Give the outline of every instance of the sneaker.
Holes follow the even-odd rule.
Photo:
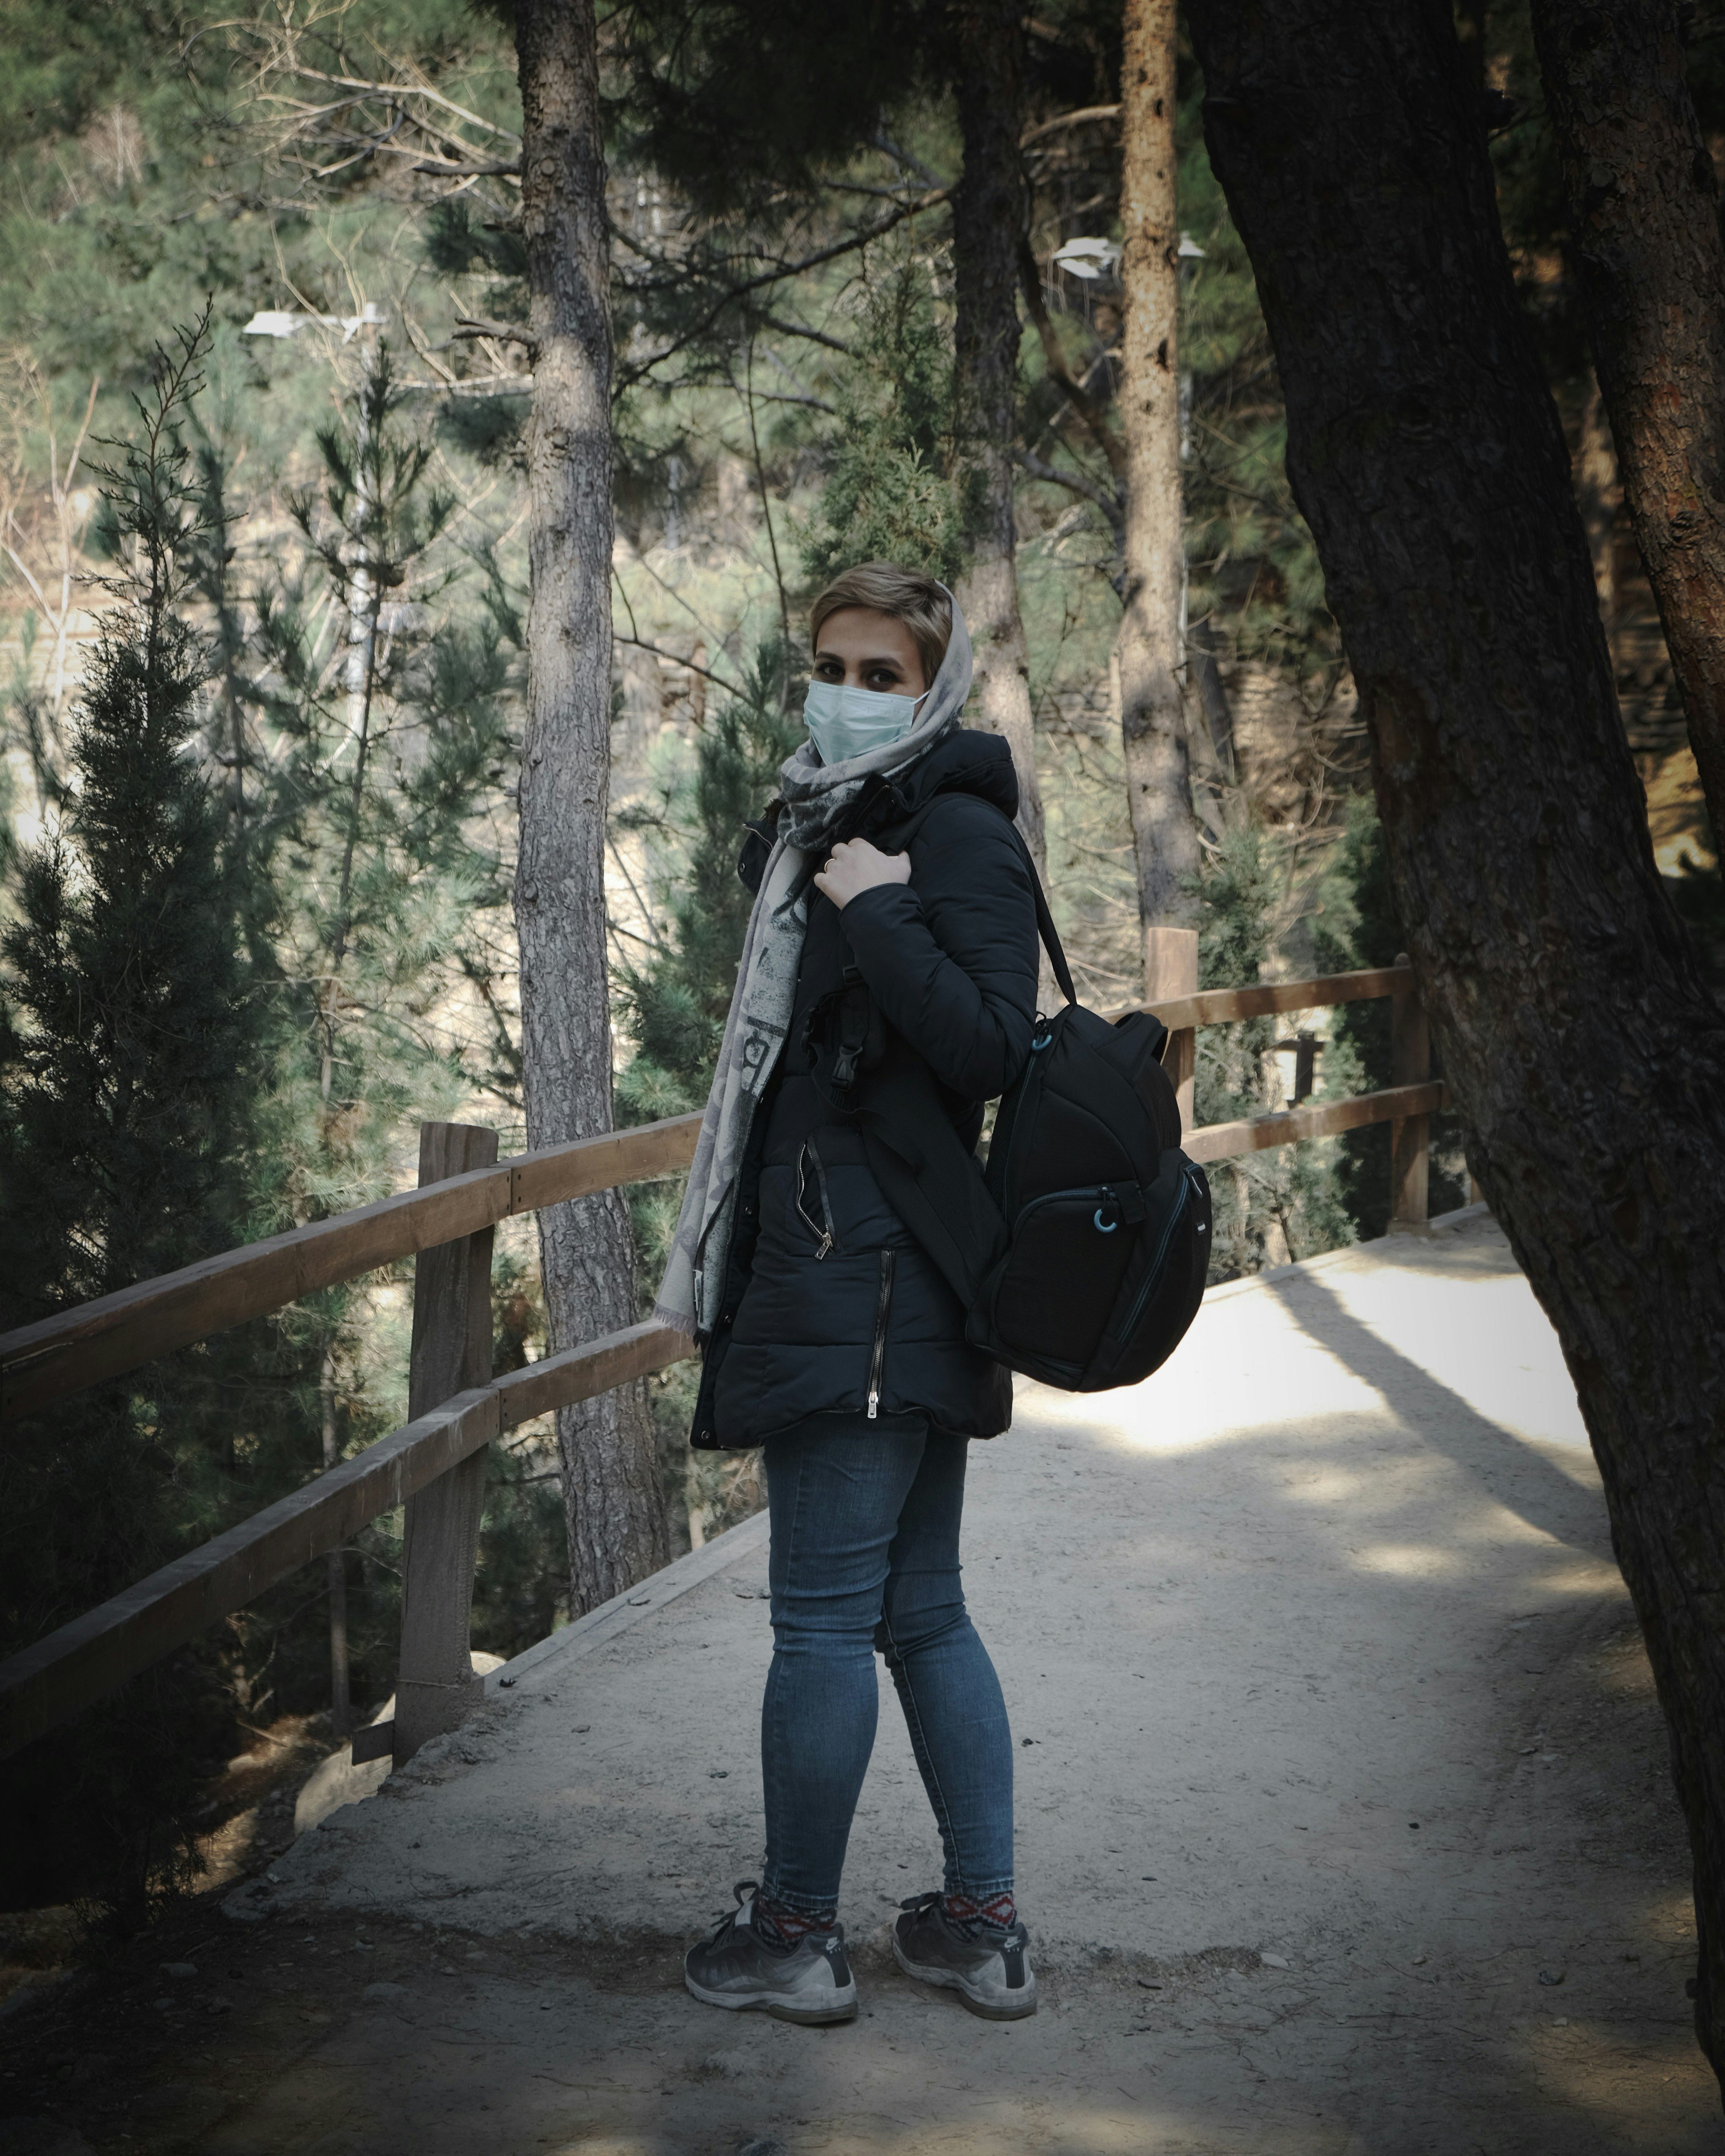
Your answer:
[[[815,2026],[849,2020],[857,2015],[857,1989],[844,1948],[843,1927],[809,1935],[794,1946],[784,1947],[767,1939],[752,1924],[757,1886],[750,1881],[733,1888],[739,1907],[723,1918],[711,1938],[691,1948],[685,1958],[685,1988],[699,2001],[729,2010],[762,2009],[777,2019]]]
[[[898,1965],[907,1975],[933,1985],[956,1989],[966,2008],[980,2017],[995,2020],[1013,2020],[1033,2015],[1037,2009],[1037,1981],[1028,1959],[1028,1932],[1019,1921],[1004,1934],[979,1929],[973,1933],[955,1923],[946,1913],[940,1893],[931,1893],[905,1902],[893,1928],[892,1946]]]

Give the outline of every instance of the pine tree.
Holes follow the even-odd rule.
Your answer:
[[[964,568],[981,509],[978,474],[961,461],[961,437],[955,406],[950,322],[938,321],[923,264],[906,261],[893,268],[871,293],[840,397],[831,465],[803,551],[804,572],[821,583],[860,561],[884,558],[913,564],[951,586]]]
[[[483,816],[509,756],[519,660],[519,627],[489,562],[474,607],[454,603],[467,565],[453,537],[457,504],[431,480],[433,446],[410,420],[387,345],[366,356],[338,421],[317,434],[322,483],[290,497],[304,556],[256,596],[245,647],[224,677],[234,695],[254,703],[245,734],[259,737],[245,839],[251,940],[259,952],[264,1052],[246,1233],[255,1236],[369,1202],[394,1185],[403,1147],[420,1119],[454,1112],[479,1082],[510,1083],[507,1036],[469,1046],[452,1022],[467,983],[489,987],[490,929],[507,914],[500,852]],[[404,1413],[405,1320],[365,1281],[326,1289],[280,1312],[244,1400],[252,1509],[391,1427]],[[305,1579],[285,1583],[242,1620],[249,1682],[284,1709],[331,1701],[338,1731],[347,1717],[349,1690],[378,1697],[391,1681],[398,1595],[398,1523],[386,1518],[332,1557],[310,1612]],[[327,1663],[311,1615],[323,1620]]]
[[[138,405],[140,434],[104,477],[129,573],[117,581],[80,701],[72,754],[73,788],[58,831],[21,863],[15,919],[0,946],[0,1324],[13,1326],[223,1248],[235,1207],[254,1024],[217,812],[195,755],[206,655],[178,610],[200,512],[183,429],[207,339],[208,316],[159,357],[156,384]],[[199,1452],[210,1409],[197,1351],[90,1389],[6,1432],[0,1476],[0,1652],[23,1645],[126,1586],[208,1531],[208,1481]],[[187,1875],[198,1784],[228,1728],[210,1645],[160,1662],[74,1726],[40,1741],[8,1768],[0,1811],[0,1894],[95,1900],[129,1928],[163,1887]]]

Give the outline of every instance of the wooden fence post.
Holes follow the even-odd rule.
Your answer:
[[[1153,1003],[1193,995],[1198,991],[1198,932],[1194,930],[1155,926],[1145,929],[1147,1001]],[[1162,1064],[1176,1091],[1183,1132],[1193,1126],[1195,1066],[1195,1028],[1186,1028],[1173,1033],[1165,1048]]]
[[[1423,1115],[1390,1121],[1390,1233],[1425,1234],[1429,1216],[1430,1116]],[[1392,1086],[1424,1083],[1431,1078],[1429,1024],[1416,990],[1411,989],[1391,996]],[[1395,963],[1399,967],[1409,965],[1408,954],[1399,953]]]
[[[472,1672],[470,1636],[470,1610],[488,1454],[482,1449],[406,1502],[401,1635],[393,1743],[393,1764],[398,1768],[428,1738],[459,1726],[482,1694],[482,1681]],[[409,1389],[409,1418],[416,1417],[491,1378],[490,1272],[494,1229],[487,1229],[418,1253],[416,1260]],[[495,1130],[428,1122],[421,1126],[419,1183],[422,1187],[495,1163],[499,1144]]]

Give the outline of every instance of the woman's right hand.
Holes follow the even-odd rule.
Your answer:
[[[880,851],[865,839],[855,839],[838,843],[814,880],[815,885],[841,911],[850,901],[868,889],[910,882],[911,871],[909,854],[888,855]]]

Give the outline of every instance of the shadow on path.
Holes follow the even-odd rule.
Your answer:
[[[1533,1444],[1481,1415],[1463,1398],[1354,1316],[1322,1279],[1310,1273],[1266,1280],[1264,1284],[1306,1332],[1382,1396],[1392,1411],[1417,1431],[1424,1441],[1468,1473],[1494,1501],[1542,1533],[1603,1562],[1615,1564],[1606,1514],[1598,1494],[1580,1485]]]

